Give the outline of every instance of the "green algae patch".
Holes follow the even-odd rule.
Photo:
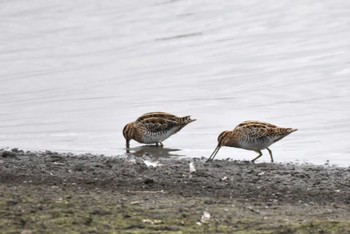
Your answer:
[[[295,231],[302,234],[315,233],[327,233],[332,234],[345,233],[349,233],[350,229],[350,220],[340,220],[336,221],[322,220],[311,220],[313,221],[308,221],[304,223],[299,225],[295,225]]]
[[[184,198],[162,193],[140,193],[124,194],[99,190],[89,191],[76,188],[68,188],[36,186],[27,184],[23,186],[8,187],[1,186],[2,199],[0,203],[1,213],[0,223],[1,233],[82,233],[140,233],[262,233],[281,233],[286,232],[309,233],[314,231],[328,233],[345,233],[350,230],[350,221],[342,220],[333,221],[321,220],[297,221],[283,221],[279,215],[268,217],[254,211],[251,207],[237,201],[227,201],[211,202],[206,198],[201,197],[195,198]],[[292,218],[298,219],[298,211]],[[279,210],[275,208],[276,213],[284,209]]]

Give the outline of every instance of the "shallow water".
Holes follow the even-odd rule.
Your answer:
[[[200,0],[174,1],[149,0],[145,1],[54,1],[34,0],[28,1],[18,0],[14,1],[0,1],[0,84],[0,146],[36,150],[72,151],[77,153],[90,152],[118,155],[125,153],[125,143],[121,132],[125,124],[150,111],[167,111],[181,116],[190,115],[198,120],[164,142],[165,148],[159,150],[132,142],[133,151],[141,155],[148,152],[156,155],[188,157],[208,157],[215,148],[218,134],[224,130],[230,130],[244,120],[257,120],[266,121],[282,127],[291,127],[300,129],[271,147],[276,162],[309,162],[318,164],[329,163],[344,166],[350,165],[350,107],[350,2],[345,0],[309,1],[204,1]],[[216,158],[251,159],[256,156],[255,152],[223,147]],[[260,162],[269,161],[268,153],[264,152]]]

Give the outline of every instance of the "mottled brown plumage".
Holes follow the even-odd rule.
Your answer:
[[[140,143],[152,144],[153,143],[163,145],[162,142],[169,137],[179,131],[188,124],[196,120],[189,117],[191,116],[179,117],[168,113],[162,112],[151,112],[143,115],[139,117],[136,121],[129,123],[125,126],[123,130],[123,134],[126,140],[126,147],[129,148],[130,144],[129,143],[132,139]]]
[[[260,158],[262,155],[261,149],[268,149],[271,159],[271,163],[273,160],[272,151],[268,147],[272,144],[278,141],[293,132],[297,130],[292,128],[281,128],[271,124],[257,121],[246,121],[241,123],[232,131],[225,131],[220,134],[218,138],[218,145],[207,161],[207,162],[212,161],[219,150],[223,146],[239,148],[256,151],[259,155],[251,161],[254,163],[256,159]]]

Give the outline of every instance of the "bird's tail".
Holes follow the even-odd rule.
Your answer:
[[[189,116],[184,116],[186,117],[181,117],[179,122],[184,123],[182,124],[187,124],[192,122],[197,120],[195,119],[191,119],[191,117]]]
[[[282,138],[292,133],[293,132],[297,131],[299,129],[289,128],[281,128],[280,132],[281,136],[284,136]]]

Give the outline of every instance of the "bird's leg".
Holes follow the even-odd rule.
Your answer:
[[[159,142],[160,146],[163,147],[164,146],[162,142]]]
[[[258,151],[254,151],[260,154],[250,162],[254,163],[255,161],[256,160],[262,156],[262,152],[260,150],[256,150]]]
[[[272,154],[272,152],[269,148],[265,148],[267,149],[269,153],[271,158],[271,162],[274,162]]]

